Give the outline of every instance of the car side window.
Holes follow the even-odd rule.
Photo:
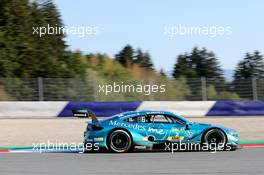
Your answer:
[[[165,115],[161,114],[157,114],[155,115],[151,115],[151,122],[156,123],[168,123],[166,124],[172,123],[172,120]]]
[[[144,123],[148,123],[149,121],[148,117],[145,115],[140,116],[132,117],[125,119],[125,121],[129,122]]]
[[[178,124],[182,124],[186,123],[182,120],[176,117],[170,116],[171,115],[166,115],[168,119],[169,117],[170,119],[172,122],[173,123]]]
[[[175,123],[176,124],[182,124],[186,123],[182,120],[176,117],[170,116],[171,115],[159,114],[152,114],[148,115],[144,115],[131,117],[124,120],[124,121],[128,122],[141,123],[156,123],[171,124]]]

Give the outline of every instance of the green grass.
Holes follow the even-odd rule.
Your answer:
[[[241,140],[240,139],[239,144],[264,144],[264,140]]]

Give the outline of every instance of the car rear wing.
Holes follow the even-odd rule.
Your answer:
[[[93,123],[98,122],[98,120],[95,114],[89,109],[73,109],[72,112],[74,117],[87,118],[91,117]]]

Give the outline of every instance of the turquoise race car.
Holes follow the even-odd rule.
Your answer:
[[[82,109],[78,110],[73,110],[74,116],[83,117],[91,116],[92,121],[88,122],[86,130],[84,133],[84,146],[87,151],[91,151],[108,150],[113,152],[122,153],[132,151],[139,149],[150,150],[162,150],[166,151],[189,150],[193,151],[194,150],[235,150],[238,146],[238,133],[236,130],[214,125],[192,122],[172,112],[160,111],[134,111],[121,113],[99,121],[91,111],[87,109]]]

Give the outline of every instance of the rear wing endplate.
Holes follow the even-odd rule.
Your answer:
[[[91,117],[93,123],[94,122],[98,122],[98,120],[95,114],[89,109],[73,109],[72,112],[74,117],[87,118]]]

